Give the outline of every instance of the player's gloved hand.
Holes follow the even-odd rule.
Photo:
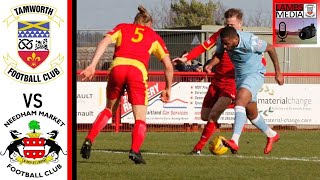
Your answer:
[[[95,73],[95,66],[91,65],[89,65],[86,69],[81,72],[80,75],[84,75],[84,78],[82,78],[82,82],[83,81],[87,79],[91,80]]]

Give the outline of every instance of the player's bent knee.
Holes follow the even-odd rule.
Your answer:
[[[201,117],[201,120],[204,121],[208,121],[208,120],[207,116],[205,119],[205,117]]]
[[[206,121],[208,121],[209,114],[207,113],[205,113],[201,112],[201,120]]]
[[[212,121],[215,121],[216,122],[219,118],[223,111],[212,111],[210,114],[208,119]]]
[[[208,121],[210,112],[211,110],[211,108],[202,108],[201,111],[201,119],[204,121]]]
[[[119,101],[118,99],[112,99],[114,100],[107,99],[107,102],[106,109],[109,109],[113,112],[111,113],[116,113],[117,109],[118,109]]]

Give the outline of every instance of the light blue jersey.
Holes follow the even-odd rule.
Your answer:
[[[246,76],[246,75],[257,72],[265,74],[263,73],[267,72],[265,67],[262,63],[262,53],[265,52],[267,45],[266,41],[260,39],[252,33],[247,32],[237,31],[238,34],[240,38],[239,43],[237,47],[229,51],[227,51],[229,55],[229,56],[233,63],[235,68],[235,73],[236,77]],[[219,53],[223,53],[224,50],[220,37],[217,42],[217,47],[216,52]]]
[[[237,47],[229,51],[227,51],[230,58],[234,65],[235,71],[235,77],[237,89],[244,88],[248,89],[251,93],[252,97],[251,102],[257,102],[257,93],[261,88],[264,82],[264,74],[266,71],[266,69],[262,62],[262,53],[266,51],[267,43],[264,41],[259,39],[258,37],[251,33],[238,31],[237,32],[240,38],[239,43]],[[224,50],[220,36],[217,42],[217,46],[216,53],[223,53]]]

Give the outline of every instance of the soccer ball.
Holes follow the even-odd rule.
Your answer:
[[[222,136],[217,136],[213,138],[209,143],[209,150],[212,154],[217,155],[221,155],[225,154],[228,150],[228,148],[224,146],[223,141],[222,143],[222,139],[226,139]]]

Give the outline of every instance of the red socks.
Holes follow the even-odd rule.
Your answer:
[[[104,109],[97,117],[95,121],[92,126],[92,127],[87,136],[86,139],[89,139],[92,143],[94,142],[96,137],[101,130],[105,127],[108,121],[112,116],[110,109]],[[145,121],[140,120],[136,120],[135,123],[132,133],[132,142],[131,149],[136,152],[139,152],[142,144],[144,142],[146,130],[146,125]]]
[[[145,121],[140,120],[136,120],[135,123],[132,133],[132,142],[131,149],[135,152],[139,152],[142,144],[144,142],[146,129],[146,125]]]
[[[100,112],[92,126],[91,129],[88,134],[86,138],[87,139],[88,139],[93,143],[95,139],[98,134],[106,125],[108,121],[112,116],[112,113],[110,109],[104,109],[104,110]]]
[[[209,139],[216,129],[217,126],[215,122],[208,121],[206,125],[205,126],[200,139],[199,141],[194,148],[194,150],[202,150],[205,145]]]

